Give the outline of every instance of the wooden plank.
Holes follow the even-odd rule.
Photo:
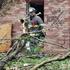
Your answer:
[[[1,24],[0,27],[0,52],[4,52],[8,51],[9,47],[10,49],[11,44],[11,40],[5,40],[7,39],[11,39],[11,31],[12,25],[8,23],[6,24]]]

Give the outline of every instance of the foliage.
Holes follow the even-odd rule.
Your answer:
[[[9,67],[9,68],[18,67],[19,70],[25,70],[27,67],[27,70],[30,70],[30,68],[37,64],[38,64],[43,61],[45,60],[49,60],[48,59],[53,57],[48,57],[46,56],[42,58],[33,58],[35,59],[24,57],[25,56],[22,57],[18,60],[14,60],[10,62],[5,66],[6,68]],[[57,61],[46,64],[37,70],[70,70],[70,59],[68,58],[66,59],[61,61]],[[26,63],[30,65],[26,67],[23,65],[26,64]]]

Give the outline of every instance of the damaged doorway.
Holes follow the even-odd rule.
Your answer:
[[[43,22],[44,20],[44,0],[42,2],[42,3],[39,2],[40,0],[39,1],[34,3],[32,2],[30,3],[30,7],[34,7],[36,9],[36,13],[42,12],[41,13],[39,16],[42,18]]]

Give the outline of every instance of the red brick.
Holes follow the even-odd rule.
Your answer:
[[[47,27],[46,27],[48,29],[48,28],[51,29],[51,31],[50,30],[46,31],[46,35],[47,35],[47,37],[51,38],[52,39],[54,40],[55,39],[57,42],[54,43],[59,43],[59,44],[62,44],[64,48],[65,47],[65,48],[70,48],[69,45],[70,45],[69,38],[70,37],[70,33],[69,32],[70,32],[70,30],[69,29],[70,27],[69,27],[69,24],[70,24],[70,17],[69,17],[70,15],[68,15],[70,10],[69,7],[70,7],[70,1],[69,0],[54,0],[50,2],[50,1],[45,0],[45,4],[44,4],[45,7],[44,9],[45,11],[44,11],[44,14],[45,16],[44,17],[45,17],[45,22],[47,24]],[[55,26],[53,31],[53,27],[50,27],[50,22],[47,21],[47,15],[51,15],[51,11],[53,11],[59,8],[60,5],[60,8],[62,8],[67,11],[66,14],[64,14],[63,19],[65,19],[63,20],[64,22],[63,25],[57,28]],[[52,46],[50,45],[47,46],[45,45],[46,54],[48,52],[47,50],[49,50],[49,51],[54,51],[55,52],[55,50],[52,48]],[[56,50],[56,52],[58,52],[58,49]],[[65,40],[65,44],[63,44]],[[49,46],[51,49],[49,49]],[[54,15],[53,13],[52,15]],[[46,49],[48,49],[46,50]],[[52,52],[51,53],[52,54]],[[62,9],[61,9],[62,10]],[[48,24],[47,23],[48,23]],[[55,46],[56,47],[56,46]],[[60,52],[60,51],[59,51]],[[55,53],[54,54],[55,54]]]

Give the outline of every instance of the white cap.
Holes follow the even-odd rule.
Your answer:
[[[35,8],[31,7],[29,8],[29,12],[31,12],[35,11]]]

